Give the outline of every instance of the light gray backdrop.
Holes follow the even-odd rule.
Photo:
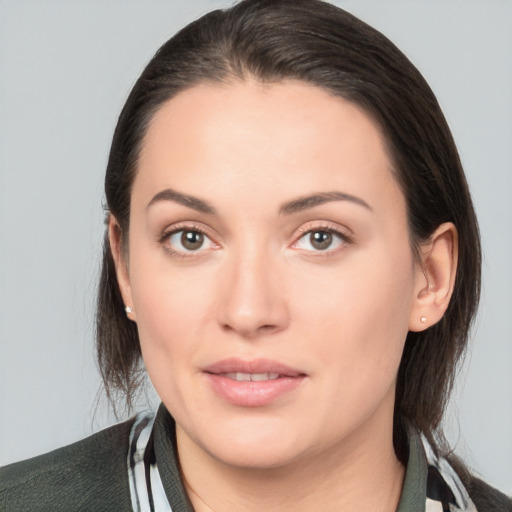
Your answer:
[[[102,179],[115,120],[131,85],[155,50],[182,25],[212,8],[229,5],[230,1],[212,0],[165,1],[161,0],[45,0],[0,0],[0,465],[34,455],[76,440],[113,421],[102,401],[94,416],[95,397],[100,383],[93,359],[93,307],[102,232]],[[512,494],[512,20],[511,0],[338,0],[338,4],[381,30],[403,49],[429,80],[445,111],[461,153],[479,215],[485,251],[483,300],[475,338],[446,424],[459,453],[491,483]]]

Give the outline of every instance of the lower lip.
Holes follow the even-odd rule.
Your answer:
[[[213,390],[225,400],[234,405],[246,407],[260,407],[269,405],[278,399],[294,390],[301,384],[305,377],[304,376],[294,377],[280,377],[276,379],[263,381],[238,381],[221,375],[205,373]]]

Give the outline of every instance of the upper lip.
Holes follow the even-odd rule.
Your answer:
[[[281,376],[292,377],[296,377],[305,376],[305,373],[297,369],[291,367],[279,362],[267,359],[263,359],[245,360],[237,358],[228,358],[214,363],[203,368],[203,372],[214,374],[239,373],[259,374],[272,373],[277,373]]]

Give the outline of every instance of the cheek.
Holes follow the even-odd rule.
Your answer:
[[[131,278],[132,294],[137,314],[137,325],[144,359],[149,370],[152,366],[159,367],[165,372],[165,366],[172,365],[179,368],[179,361],[190,356],[197,348],[201,340],[200,333],[211,318],[212,291],[208,284],[208,280],[201,271],[177,271],[173,268],[163,259],[144,260],[140,257],[138,267],[136,259],[132,259],[132,269]]]
[[[336,272],[326,276],[320,275],[322,268],[314,275],[310,274],[307,282],[303,281],[302,286],[293,292],[300,302],[298,308],[302,310],[302,315],[296,315],[302,323],[301,330],[308,333],[308,339],[318,339],[316,350],[327,365],[338,365],[339,379],[349,378],[353,381],[366,382],[381,378],[387,381],[393,380],[396,375],[408,329],[410,313],[413,301],[414,283],[414,270],[410,252],[407,247],[401,252],[371,251],[364,255],[354,253]]]
[[[143,360],[150,379],[159,396],[171,412],[196,408],[200,411],[201,405],[199,398],[186,391],[193,388],[194,373],[191,363],[204,345],[204,326],[209,316],[209,301],[204,284],[204,279],[196,281],[182,273],[165,272],[155,266],[147,266],[144,272],[134,273],[132,280],[133,295],[137,313],[137,323]]]

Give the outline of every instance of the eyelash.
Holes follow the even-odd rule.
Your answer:
[[[347,246],[353,242],[352,237],[347,234],[331,223],[325,223],[316,226],[312,225],[299,229],[300,236],[296,237],[291,246],[294,249],[310,253],[315,257],[328,256],[340,250],[340,247]],[[181,251],[173,249],[169,242],[170,237],[181,232],[186,233],[200,233],[211,244],[218,247],[206,230],[202,226],[194,224],[175,225],[170,229],[165,231],[160,238],[159,242],[171,256],[183,257],[183,258],[195,256],[204,251],[200,248],[196,251],[192,250],[188,251],[185,250]],[[317,250],[301,249],[297,244],[307,236],[311,236],[314,233],[327,233],[332,235],[339,240],[338,246],[334,248],[318,249]]]
[[[302,250],[297,245],[305,237],[314,233],[327,233],[332,235],[339,239],[339,245],[334,248],[328,248],[324,250],[316,249],[318,250],[303,250],[306,252],[310,252],[315,257],[329,256],[346,246],[353,243],[353,238],[344,231],[333,224],[329,223],[318,225],[299,229],[300,234],[292,245],[292,247],[298,250]]]
[[[171,229],[165,231],[160,238],[159,242],[170,255],[184,258],[193,256],[197,256],[198,253],[203,251],[180,251],[173,249],[169,242],[170,237],[181,232],[186,233],[198,233],[202,235],[214,245],[217,245],[212,239],[205,229],[198,225],[183,224],[175,226]]]

